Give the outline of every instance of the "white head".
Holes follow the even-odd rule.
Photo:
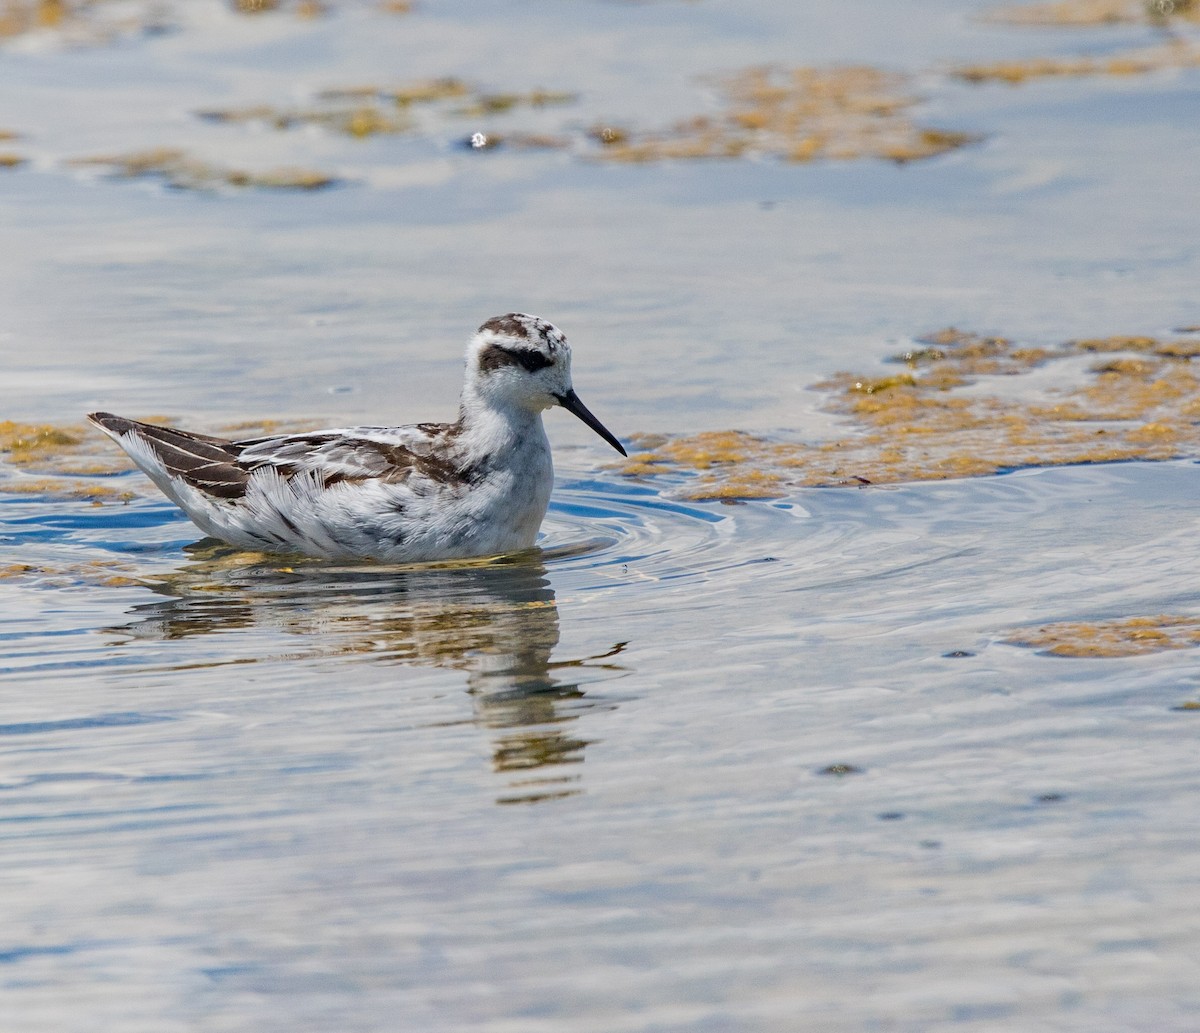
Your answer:
[[[571,377],[571,350],[562,332],[547,321],[526,313],[511,313],[487,320],[472,338],[467,351],[467,391],[491,407],[502,410],[515,409],[536,413],[559,404],[573,413],[623,455],[625,451],[618,441],[581,402],[573,389]]]

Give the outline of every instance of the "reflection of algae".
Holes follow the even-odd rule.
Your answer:
[[[91,561],[72,564],[49,565],[45,564],[14,563],[0,566],[0,580],[17,580],[33,582],[44,587],[56,588],[117,587],[143,586],[145,582],[138,578],[122,572],[135,570],[131,565],[117,561]]]
[[[1144,22],[1156,23],[1172,19],[1200,21],[1200,4],[1192,0],[1055,0],[1047,2],[998,7],[987,13],[987,20],[1000,23],[1022,25],[1092,26]]]
[[[84,500],[99,504],[106,501],[128,502],[135,497],[134,493],[113,488],[107,485],[69,479],[33,478],[0,481],[0,492],[7,494],[17,494],[36,495],[44,499],[63,500]]]
[[[107,166],[114,177],[131,179],[149,177],[160,178],[171,188],[193,190],[210,190],[227,187],[312,191],[336,185],[339,181],[334,177],[320,172],[296,168],[279,168],[256,173],[216,166],[189,156],[185,151],[171,148],[158,148],[152,150],[116,155],[75,159],[72,164],[83,166]]]
[[[1015,85],[1031,79],[1054,77],[1113,76],[1138,75],[1169,68],[1200,67],[1200,47],[1175,39],[1154,47],[1123,51],[1104,56],[1077,56],[1016,59],[990,63],[978,63],[958,66],[953,69],[954,76],[969,82],[999,81]]]
[[[1125,657],[1200,646],[1200,616],[1155,615],[1089,622],[1060,622],[1016,631],[1005,640],[1010,644],[1035,648],[1054,656],[1077,657]]]
[[[905,373],[880,378],[841,373],[816,387],[828,393],[827,409],[850,420],[856,431],[852,436],[811,444],[774,441],[737,431],[711,432],[684,437],[639,439],[642,450],[620,468],[629,475],[645,476],[686,471],[701,475],[682,493],[696,499],[776,497],[797,486],[861,485],[984,475],[1011,468],[1139,459],[1169,459],[1200,450],[1200,377],[1191,359],[1200,353],[1199,340],[1164,340],[1148,337],[1117,337],[1067,342],[1055,350],[1019,347],[1004,337],[986,337],[951,329],[929,336],[917,347],[894,358],[908,367]],[[983,392],[989,378],[1014,377],[1057,363],[1061,381],[1047,392],[1019,400]],[[1078,360],[1092,354],[1107,356],[1087,370]]]
[[[611,161],[644,162],[666,159],[737,157],[750,152],[765,153],[796,163],[824,159],[846,160],[870,157],[902,162],[928,158],[962,147],[978,138],[968,133],[918,126],[906,114],[918,101],[907,93],[908,78],[864,66],[833,68],[751,68],[722,83],[728,110],[716,117],[695,117],[665,132],[637,134],[623,127],[603,126],[592,130],[591,136],[601,144],[600,156]]]

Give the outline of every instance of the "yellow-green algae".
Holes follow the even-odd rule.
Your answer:
[[[893,358],[907,367],[900,373],[881,377],[842,372],[814,386],[826,394],[825,408],[849,424],[850,434],[812,443],[776,440],[731,429],[674,438],[633,438],[640,450],[618,468],[629,476],[688,473],[699,475],[680,491],[691,499],[776,498],[797,487],[878,484],[984,475],[1011,468],[1139,459],[1158,460],[1200,454],[1200,374],[1193,359],[1200,351],[1200,340],[1121,336],[1068,341],[1054,348],[1024,347],[1005,337],[980,335],[950,328],[925,337],[919,346]],[[1050,365],[1058,374],[1049,387],[1020,399],[987,392],[984,387]],[[1105,357],[1089,366],[1070,361],[1091,354]]]
[[[985,17],[988,21],[1018,25],[1049,25],[1082,27],[1128,23],[1159,23],[1171,19],[1200,21],[1200,4],[1193,0],[1056,0],[1049,2],[1000,6],[987,12]]]
[[[0,37],[10,37],[41,29],[54,29],[60,27],[67,20],[76,17],[84,5],[80,0],[72,3],[67,0],[4,0],[0,5]]]
[[[959,65],[951,71],[955,77],[970,82],[997,81],[1015,85],[1033,79],[1056,77],[1078,77],[1104,75],[1115,76],[1138,75],[1169,68],[1200,67],[1200,47],[1181,39],[1172,39],[1156,46],[1120,51],[1106,55],[1036,57]]]
[[[337,184],[337,178],[321,172],[298,168],[279,168],[256,172],[225,168],[193,157],[183,150],[171,148],[158,148],[122,154],[74,159],[71,164],[82,166],[106,166],[112,176],[120,178],[159,178],[172,188],[191,190],[211,190],[227,187],[309,191],[326,188]]]
[[[114,475],[134,470],[133,463],[109,439],[90,426],[76,425],[31,424],[12,421],[0,421],[0,494],[35,495],[52,499],[89,501],[95,504],[127,502],[136,496],[124,483],[114,486],[109,480]],[[312,425],[312,421],[263,419],[236,423],[217,428],[217,432],[235,438],[247,438],[301,430]],[[173,422],[165,416],[148,416],[146,422],[169,425]]]
[[[1156,652],[1200,646],[1200,617],[1158,614],[1097,621],[1061,622],[1014,630],[1004,641],[1010,644],[1034,648],[1054,656],[1107,658],[1137,656]]]
[[[174,8],[188,0],[177,0],[174,4],[160,0],[143,0],[137,4],[124,0],[0,0],[0,38],[20,36],[34,31],[71,33],[76,38],[98,41],[111,37],[114,32],[146,32],[162,26]],[[237,14],[259,15],[271,12],[287,13],[302,19],[318,18],[346,4],[344,0],[228,0],[228,7]],[[404,14],[413,10],[412,0],[379,0],[370,5],[382,13]]]
[[[341,5],[338,0],[231,0],[231,6],[239,13],[253,15],[279,11],[288,11],[301,18],[312,18],[321,17]],[[379,0],[373,6],[380,11],[393,14],[405,14],[411,12],[414,6],[412,0]]]
[[[502,113],[521,107],[538,108],[575,102],[576,94],[538,89],[525,93],[491,93],[457,78],[447,77],[419,81],[398,86],[363,85],[330,89],[318,93],[314,105],[300,109],[284,109],[262,104],[243,108],[206,110],[197,113],[205,120],[220,122],[256,122],[282,130],[304,125],[317,125],[335,132],[357,137],[400,133],[415,127],[409,109],[417,105],[442,105],[447,113],[455,116],[478,117]],[[566,146],[568,140],[555,146]]]
[[[82,428],[57,426],[49,424],[29,424],[6,420],[0,422],[0,450],[7,462],[16,465],[28,465],[60,455],[66,450],[75,448],[84,442],[84,432]]]
[[[259,123],[282,130],[304,125],[316,125],[342,134],[360,138],[375,135],[405,132],[412,128],[412,121],[401,113],[385,111],[378,105],[366,103],[308,109],[279,109],[264,105],[232,109],[208,110],[197,112],[197,116],[208,121],[228,123]]]
[[[0,151],[0,168],[15,168],[26,163],[27,159],[23,156],[11,151]],[[18,138],[20,135],[10,130],[0,129],[0,142],[7,142],[12,141]]]
[[[114,456],[101,435],[85,427],[0,421],[0,475],[0,493],[35,495],[66,500],[87,500],[95,503],[128,501],[134,495],[123,488],[114,487],[98,479],[132,468],[124,455]]]
[[[827,67],[751,68],[719,82],[727,109],[717,116],[697,116],[668,129],[643,134],[619,125],[600,125],[589,134],[601,145],[598,155],[607,160],[639,163],[668,159],[737,157],[751,152],[771,155],[793,162],[874,158],[905,162],[932,157],[963,146],[979,138],[972,134],[915,124],[908,112],[919,100],[911,93],[909,77],[864,66]]]

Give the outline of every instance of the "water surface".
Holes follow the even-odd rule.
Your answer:
[[[662,1031],[1191,1030],[1200,1004],[1194,844],[1200,666],[1193,649],[1105,659],[1045,655],[1007,641],[1033,625],[1196,612],[1198,467],[1192,461],[1085,466],[910,486],[807,490],[750,505],[683,502],[689,475],[625,479],[581,427],[549,413],[560,478],[539,551],[494,562],[404,569],[249,556],[208,543],[137,474],[93,476],[134,496],[126,503],[0,493],[0,996],[11,1027],[36,1031]],[[734,428],[792,437],[837,431],[810,384],[838,368],[871,366],[918,333],[952,323],[1044,343],[1092,334],[1157,333],[1200,322],[1193,172],[1200,154],[1191,119],[1198,72],[969,88],[944,73],[954,62],[1142,46],[1162,31],[1145,25],[1081,31],[1000,28],[972,18],[984,5],[704,3],[428,3],[401,17],[351,3],[313,20],[286,9],[254,19],[212,2],[186,7],[171,31],[76,48],[43,34],[8,42],[0,58],[0,124],[28,163],[0,173],[6,247],[0,257],[0,418],[69,423],[95,407],[204,426],[269,418],[340,424],[446,418],[454,409],[461,341],[487,317],[517,308],[552,318],[572,339],[580,395],[619,434]],[[470,151],[471,117],[433,112],[412,133],[364,138],[197,120],[211,107],[306,103],[324,89],[455,75],[491,90],[568,90],[574,105],[506,114],[495,128],[576,134],[600,119],[659,126],[715,107],[710,76],[762,63],[871,63],[912,75],[920,119],[981,134],[982,142],[924,163],[733,161],[612,165],[578,151]],[[230,167],[319,167],[343,180],[328,191],[173,190],[154,180],[117,180],[71,159],[174,145]]]

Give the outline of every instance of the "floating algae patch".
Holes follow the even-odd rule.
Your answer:
[[[158,0],[0,0],[0,41],[37,33],[60,40],[69,45],[92,45],[106,43],[122,37],[162,33],[175,27],[174,11],[181,9],[183,0],[178,0],[173,4]]]
[[[239,14],[257,15],[275,12],[286,12],[305,19],[321,17],[352,5],[348,0],[230,0],[230,7]],[[352,0],[354,5],[389,14],[406,14],[411,12],[414,6],[411,0]]]
[[[525,93],[492,93],[459,79],[448,77],[389,87],[370,85],[339,88],[322,91],[310,107],[298,109],[285,109],[262,105],[241,108],[200,111],[197,115],[209,121],[229,123],[254,123],[282,130],[311,125],[357,138],[406,132],[416,127],[410,111],[417,106],[434,106],[439,113],[456,117],[479,117],[504,113],[520,108],[538,108],[571,103],[578,99],[576,94],[538,89]],[[565,146],[568,141],[553,146]]]
[[[1200,67],[1200,47],[1180,39],[1173,39],[1160,45],[1095,56],[1061,56],[1007,60],[993,63],[979,63],[957,66],[951,71],[955,77],[968,82],[978,83],[991,81],[1019,84],[1032,79],[1057,77],[1122,76],[1138,75],[1170,68]]]
[[[718,431],[671,439],[633,435],[631,440],[642,449],[621,466],[621,473],[632,476],[648,476],[675,472],[681,469],[699,471],[705,474],[700,488],[688,492],[690,497],[712,499],[772,498],[785,494],[788,480],[782,472],[772,467],[779,467],[778,444],[740,431]]]
[[[30,495],[53,499],[87,500],[95,502],[125,502],[134,497],[130,492],[107,484],[104,479],[133,468],[123,455],[111,455],[105,438],[98,433],[80,426],[37,425],[0,420],[0,493],[11,495]]]
[[[538,89],[525,93],[474,93],[469,101],[455,110],[455,114],[470,117],[502,113],[522,107],[540,108],[574,103],[578,98],[576,94]]]
[[[161,33],[175,28],[184,21],[180,16],[192,0],[0,0],[0,40],[39,32],[57,35],[69,44],[95,44],[109,42],[122,36]],[[227,0],[228,9],[237,14],[252,16],[273,13],[285,13],[300,19],[317,18],[352,6],[386,14],[405,14],[413,10],[411,0]]]
[[[1142,459],[1157,460],[1200,454],[1200,373],[1194,359],[1200,352],[1200,338],[1115,337],[1068,341],[1054,348],[1025,347],[1005,337],[980,335],[951,328],[930,335],[892,360],[905,365],[905,371],[880,377],[841,372],[814,387],[827,394],[826,410],[850,423],[851,435],[812,443],[778,441],[733,430],[681,437],[633,439],[641,450],[619,467],[627,476],[691,475],[679,494],[692,499],[766,498],[782,496],[795,487],[876,484],[987,475],[1014,468]],[[1040,368],[1037,390],[1018,379]]]
[[[387,110],[377,103],[363,102],[355,105],[341,105],[304,109],[280,109],[262,105],[236,109],[209,110],[197,112],[197,116],[207,121],[223,123],[254,123],[281,130],[310,125],[314,125],[331,131],[358,138],[384,134],[396,134],[410,130],[413,125],[412,121],[401,113]]]
[[[312,191],[326,188],[341,182],[334,177],[320,172],[297,168],[280,168],[259,172],[230,169],[208,163],[190,156],[183,149],[159,148],[120,155],[90,157],[71,160],[74,166],[107,166],[110,175],[119,178],[159,178],[171,188],[204,191],[230,187],[301,191]]]
[[[1054,2],[1001,6],[988,11],[985,16],[987,21],[1017,25],[1044,26],[1048,25],[1081,27],[1129,23],[1148,23],[1157,24],[1174,19],[1200,21],[1200,3],[1195,0],[1058,0]]]
[[[289,11],[302,18],[312,18],[319,17],[328,13],[330,6],[329,0],[270,0],[231,0],[231,8],[240,14],[253,15],[282,11]]]
[[[1003,641],[1009,644],[1034,648],[1053,656],[1106,658],[1137,656],[1156,652],[1200,646],[1200,616],[1154,615],[1088,622],[1060,622],[1029,629],[1018,629]]]
[[[92,4],[76,0],[3,0],[0,4],[0,38],[20,36],[34,31],[59,30],[84,21],[91,15]]]
[[[244,440],[281,434],[301,433],[312,430],[312,420],[263,418],[238,421],[221,425],[217,430],[220,436],[228,437],[233,440]],[[145,420],[144,422],[171,422],[160,420]]]
[[[79,427],[64,427],[48,424],[26,424],[8,420],[0,422],[0,453],[9,464],[26,466],[56,458],[66,453],[75,451],[85,441],[85,431]]]
[[[622,126],[599,126],[589,134],[600,145],[599,156],[607,160],[633,162],[689,158],[729,158],[751,153],[769,154],[790,162],[876,158],[904,162],[934,157],[978,140],[974,134],[918,125],[908,114],[919,100],[910,91],[910,78],[870,67],[852,66],[828,68],[751,68],[720,82],[727,110],[716,116],[695,117],[664,131],[639,133]]]
[[[0,421],[0,495],[37,496],[42,499],[88,501],[98,504],[128,502],[138,496],[121,482],[115,486],[110,482],[113,477],[136,469],[130,459],[104,435],[90,426],[17,423],[13,421]],[[233,439],[247,439],[298,431],[311,426],[311,421],[263,419],[236,423],[219,428],[220,433]],[[149,417],[149,423],[170,424],[169,418]],[[157,498],[157,489],[148,493]]]
[[[0,151],[0,168],[10,169],[18,167],[26,163],[27,159],[17,153],[9,151]],[[6,142],[14,140],[18,138],[19,134],[8,130],[0,129],[0,142]]]

